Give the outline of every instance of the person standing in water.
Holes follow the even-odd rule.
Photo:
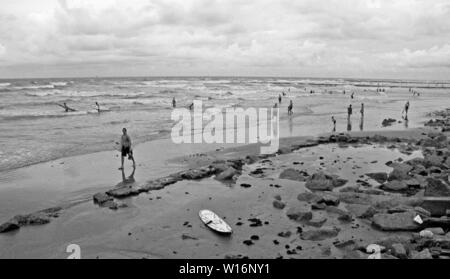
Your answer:
[[[175,97],[173,97],[172,102],[173,109],[174,108],[176,108],[176,101]]]
[[[282,99],[281,94],[279,94],[278,100],[281,105]]]
[[[364,116],[364,103],[362,103],[361,106],[361,110],[360,111],[362,119]]]
[[[331,118],[333,125],[333,132],[336,132],[336,120],[334,116],[331,117]]]
[[[347,110],[348,114],[348,120],[349,122],[352,114],[352,105],[350,104]]]
[[[361,108],[360,112],[361,114],[360,125],[360,130],[363,131],[364,127],[364,103],[361,104]]]
[[[133,155],[131,138],[130,137],[127,133],[127,129],[125,128],[124,127],[122,131],[123,133],[121,137],[121,168],[118,169],[120,170],[124,170],[124,159],[127,155],[129,160],[132,160],[133,164],[133,168],[137,167],[136,166],[135,161]]]
[[[408,120],[408,113],[410,105],[409,101],[407,101],[407,103],[405,105],[404,109],[405,117],[404,115],[403,119]]]
[[[288,107],[288,115],[292,115],[293,113],[293,103],[291,99],[290,102],[290,103]]]
[[[97,108],[98,113],[102,112],[101,111],[100,106],[97,101],[95,104]]]

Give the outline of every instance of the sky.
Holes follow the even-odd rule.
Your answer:
[[[450,80],[450,1],[445,0],[92,0],[0,0],[0,78],[120,76],[253,76],[379,78],[399,78],[437,80]]]

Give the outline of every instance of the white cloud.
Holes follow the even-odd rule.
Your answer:
[[[392,69],[389,75],[401,75],[407,67],[415,67],[418,75],[422,66],[427,74],[432,74],[429,68],[439,68],[440,73],[448,60],[448,43],[450,39],[450,3],[445,0],[428,1],[424,0],[262,0],[100,0],[46,0],[42,6],[36,5],[34,0],[18,0],[16,4],[9,3],[0,10],[0,40],[8,51],[8,56],[3,56],[0,74],[13,76],[16,71],[25,72],[45,64],[45,69],[59,69],[61,75],[102,75],[102,71],[117,75],[130,74],[166,74],[219,75],[223,74],[246,75],[328,75],[341,76],[362,74],[368,77],[384,75],[386,68]],[[89,71],[81,65],[89,65]]]

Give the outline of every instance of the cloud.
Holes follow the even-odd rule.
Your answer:
[[[429,49],[414,50],[406,49],[399,52],[394,52],[385,54],[383,58],[389,61],[395,61],[396,66],[402,67],[425,68],[450,68],[450,43],[442,46],[435,46]]]
[[[388,75],[401,75],[407,67],[414,67],[418,71],[422,67],[426,73],[431,75],[430,69],[446,67],[442,59],[448,59],[448,43],[450,39],[450,3],[445,0],[321,0],[246,0],[95,0],[47,0],[45,6],[24,9],[4,7],[0,13],[0,41],[9,54],[3,55],[0,75],[15,75],[13,70],[25,72],[32,68],[61,69],[61,75],[93,75],[80,65],[89,65],[92,70],[120,75],[131,73],[144,75],[162,73],[166,74],[219,75],[226,74],[249,75],[328,75],[341,76],[362,74],[368,77],[384,75],[387,67],[392,70]],[[21,5],[32,0],[20,0]]]

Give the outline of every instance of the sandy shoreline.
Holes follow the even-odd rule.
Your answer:
[[[305,171],[309,177],[321,169],[347,180],[343,188],[362,184],[367,189],[365,182],[383,193],[365,192],[353,194],[368,195],[369,204],[396,200],[396,205],[405,207],[403,212],[408,212],[414,207],[408,207],[413,200],[400,192],[393,193],[381,191],[378,184],[364,176],[368,173],[381,172],[388,173],[393,169],[385,165],[387,161],[400,162],[423,156],[419,147],[414,145],[417,141],[427,139],[434,131],[429,128],[396,131],[353,132],[341,136],[352,140],[348,142],[337,141],[329,142],[330,134],[319,137],[291,137],[281,139],[280,155],[258,158],[259,145],[248,145],[222,149],[220,145],[206,147],[201,145],[182,145],[169,148],[164,140],[138,146],[136,154],[147,154],[149,147],[153,153],[152,158],[139,158],[139,165],[133,181],[126,173],[125,183],[117,170],[118,160],[114,152],[104,152],[59,160],[7,173],[2,179],[2,184],[11,186],[2,188],[3,193],[17,193],[17,187],[23,187],[22,196],[27,196],[30,190],[35,198],[33,202],[24,201],[17,209],[6,198],[0,202],[9,211],[1,210],[0,223],[7,222],[14,214],[25,214],[65,204],[71,207],[58,211],[57,218],[50,216],[50,223],[42,226],[23,226],[18,230],[0,234],[0,258],[66,258],[66,246],[72,242],[81,246],[83,258],[217,258],[230,257],[273,258],[283,257],[308,258],[363,258],[367,256],[355,247],[376,242],[386,237],[411,237],[409,230],[392,233],[374,229],[372,221],[355,217],[355,208],[349,209],[349,196],[342,196],[341,188],[332,191],[341,201],[337,208],[331,207],[324,211],[310,211],[313,215],[312,224],[290,220],[287,212],[298,203],[297,195],[310,192],[302,178],[279,178],[286,170]],[[238,158],[246,160],[237,173],[228,177],[236,180],[223,183],[213,178],[220,173],[210,172],[199,180],[181,178],[169,186],[153,188],[155,179],[176,174],[185,169],[201,169],[220,160],[235,163]],[[230,238],[223,238],[206,229],[197,216],[198,209],[212,208],[234,227],[236,233]],[[114,210],[92,203],[92,195],[113,189],[138,188],[148,185],[148,191],[113,200],[124,208]],[[320,241],[305,240],[299,231],[321,230],[317,227],[326,228],[323,232],[314,231],[309,234],[333,234]],[[274,197],[279,198],[285,207],[281,209],[274,208]],[[341,242],[347,245],[355,249],[342,249],[338,247]],[[408,141],[413,149],[405,152]],[[332,228],[339,228],[336,236]],[[423,190],[415,194],[423,196]],[[104,174],[98,170],[108,170]],[[384,257],[394,257],[388,253]]]

